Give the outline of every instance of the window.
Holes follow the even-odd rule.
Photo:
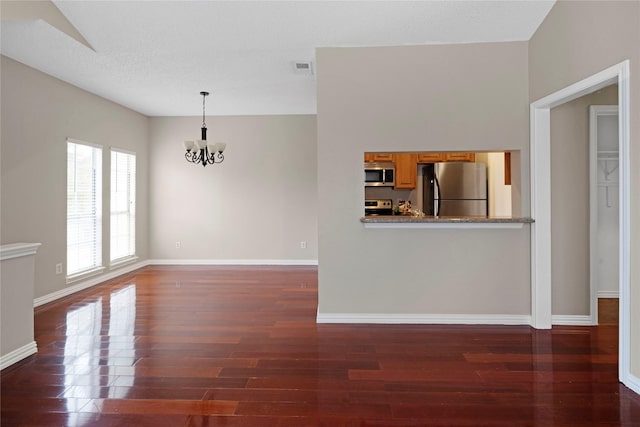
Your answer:
[[[79,275],[101,267],[102,263],[102,151],[100,147],[74,141],[68,139],[67,146],[67,276]]]
[[[110,231],[111,235],[110,252],[110,259],[111,263],[135,256],[135,222],[136,158],[135,154],[112,150],[111,155],[111,212]]]

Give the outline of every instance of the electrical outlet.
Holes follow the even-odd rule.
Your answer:
[[[62,274],[63,270],[63,266],[62,263],[57,263],[55,266],[56,270],[56,274]]]
[[[305,241],[301,241],[300,244],[300,248],[302,249],[306,249],[307,245],[307,242]]]
[[[175,244],[175,248],[178,249],[182,248],[181,247],[181,242],[179,241],[178,240]]]

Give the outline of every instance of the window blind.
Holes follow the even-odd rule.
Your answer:
[[[112,149],[111,154],[111,212],[110,231],[111,235],[110,242],[110,258],[111,262],[135,256],[135,247],[136,177],[136,155]]]
[[[67,275],[71,276],[102,266],[102,238],[101,234],[102,222],[102,151],[99,147],[68,141],[67,146]]]

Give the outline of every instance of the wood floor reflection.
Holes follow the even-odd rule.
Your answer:
[[[556,327],[550,331],[538,331],[526,326],[382,325],[316,325],[317,271],[315,267],[192,267],[158,266],[145,268],[36,310],[35,331],[39,353],[1,372],[1,426],[409,426],[572,426],[605,425],[640,426],[640,397],[617,382],[617,326],[614,321],[597,327]]]

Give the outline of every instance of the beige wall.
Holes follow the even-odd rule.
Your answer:
[[[141,260],[148,258],[148,160],[148,120],[144,116],[2,56],[1,61],[1,173],[1,240],[3,244],[21,242],[38,242],[43,243],[36,256],[34,297],[39,297],[62,290],[67,286],[64,274],[55,275],[55,263],[62,263],[66,268],[66,170],[67,136],[103,146],[103,210],[103,218],[108,219],[110,158],[108,148],[112,146],[133,151],[137,153],[137,204],[136,251]],[[109,239],[103,237],[103,260],[108,266],[109,254]],[[103,220],[103,236],[109,236],[109,220]]]
[[[184,158],[183,140],[199,138],[202,119],[197,117],[167,118],[150,118],[150,180],[152,184],[150,201],[151,259],[194,260],[248,263],[273,260],[278,263],[315,263],[317,259],[316,117],[311,115],[291,116],[269,116],[215,117],[207,118],[208,139],[226,141],[225,159],[222,164],[204,167],[188,163]],[[300,248],[300,241],[307,241],[307,249]],[[179,240],[181,248],[176,249]]]
[[[530,100],[534,101],[620,62],[630,59],[630,86],[631,90],[630,115],[631,230],[631,304],[631,368],[633,375],[640,378],[640,264],[632,261],[640,257],[640,129],[640,50],[640,2],[619,2],[611,1],[579,2],[561,1],[556,4],[529,43],[529,84]]]
[[[526,155],[528,143],[527,42],[508,43],[370,48],[325,48],[317,50],[318,100],[318,223],[319,245],[319,314],[513,314],[530,315],[529,226],[514,230],[382,230],[364,229],[359,220],[363,210],[362,160],[364,151],[435,151],[458,150],[486,151],[521,150]]]
[[[551,109],[551,186],[552,284],[552,315],[590,315],[590,269],[589,140],[589,106],[595,105],[617,104],[617,85],[612,85],[597,92]]]

